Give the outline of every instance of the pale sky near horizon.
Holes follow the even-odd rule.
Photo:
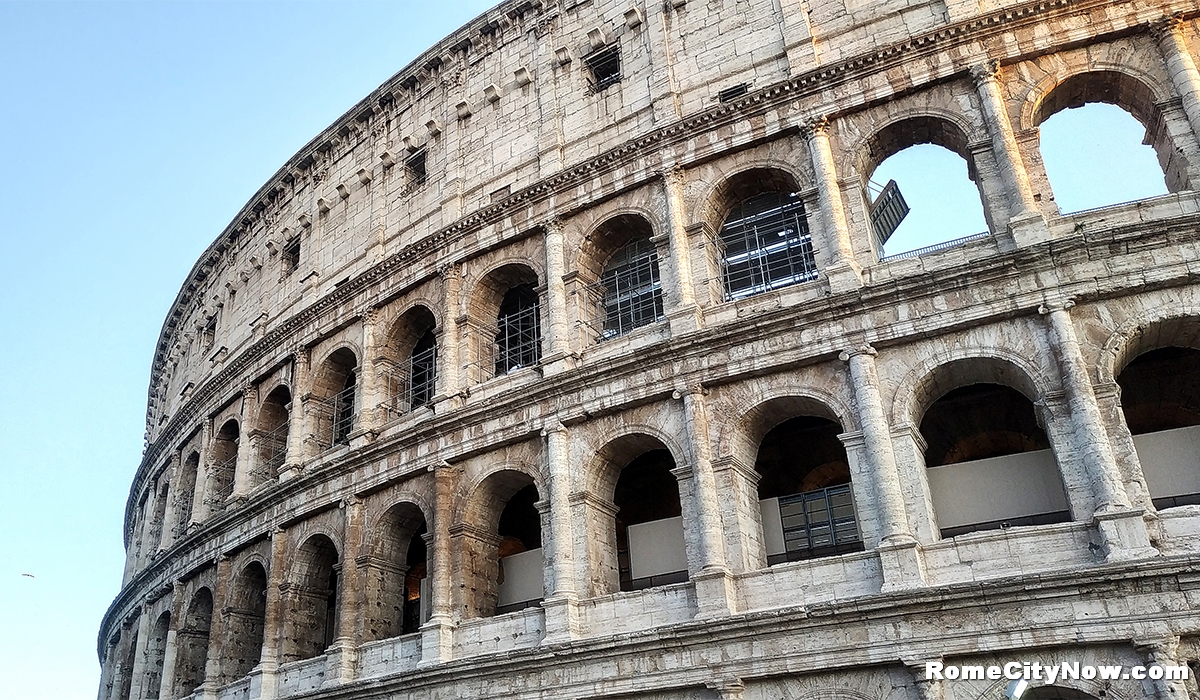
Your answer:
[[[130,481],[140,459],[149,368],[160,326],[191,265],[257,189],[294,153],[339,116],[435,42],[494,4],[491,0],[432,3],[378,0],[213,2],[0,2],[0,203],[0,367],[0,594],[0,672],[5,700],[93,698],[99,685],[96,638],[101,616],[119,589],[124,559],[120,528]],[[970,217],[979,200],[960,160],[940,161],[917,150],[887,162],[874,179],[897,177],[914,211],[888,252],[983,230]],[[1129,154],[1084,162],[1084,145],[1068,146],[1060,158],[1079,172],[1065,176],[1059,198],[1065,209],[1079,209],[1106,202],[1067,203],[1071,180],[1085,194],[1124,175],[1132,179],[1108,202],[1139,198],[1162,190],[1162,176],[1137,127],[1099,114],[1089,125],[1067,127],[1068,136],[1090,131],[1093,144],[1129,143]],[[955,187],[966,194],[964,208],[943,209]]]

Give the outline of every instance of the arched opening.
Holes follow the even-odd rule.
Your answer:
[[[390,332],[384,356],[388,397],[385,405],[389,419],[398,417],[431,402],[436,392],[437,341],[435,332],[436,320],[431,311],[423,306],[416,306],[403,314],[397,321]]]
[[[805,204],[799,195],[799,187],[791,176],[776,170],[754,169],[737,174],[723,185],[717,197],[723,221],[718,237],[720,245],[720,266],[726,300],[742,299],[760,293],[816,279],[818,273]]]
[[[522,284],[507,291],[500,305],[497,319],[495,375],[500,376],[521,368],[535,366],[541,359],[541,342],[538,295],[532,285]]]
[[[289,614],[284,618],[283,661],[292,661],[321,656],[332,643],[337,633],[338,594],[340,569],[338,552],[332,541],[325,535],[312,535],[299,549],[291,579]]]
[[[537,276],[531,268],[518,264],[509,264],[496,269],[481,279],[471,299],[468,316],[473,342],[468,349],[471,354],[468,368],[471,372],[470,381],[479,382],[524,368],[537,365],[541,360],[542,344]]]
[[[921,415],[920,432],[926,444],[925,461],[930,492],[941,533],[944,538],[975,531],[1070,521],[1069,509],[1057,463],[1032,401],[1027,394],[1001,382],[1015,373],[1010,365],[986,360],[967,360],[941,366],[924,384],[925,399],[932,399]]]
[[[358,360],[349,348],[340,348],[329,356],[314,377],[313,395],[316,400],[313,411],[317,422],[316,433],[319,445],[324,449],[349,443],[350,436],[354,429],[357,412],[356,391]]]
[[[1168,346],[1146,351],[1137,356],[1123,368],[1117,379],[1121,389],[1121,404],[1153,503],[1157,509],[1200,503],[1200,348]]]
[[[176,631],[176,644],[177,652],[174,678],[175,682],[171,697],[176,698],[191,694],[204,682],[205,676],[210,633],[214,605],[212,594],[208,587],[202,587],[194,594],[187,607],[182,626]]]
[[[165,660],[166,641],[170,626],[170,612],[163,612],[159,616],[151,629],[151,634],[146,645],[142,697],[146,700],[159,700]]]
[[[882,258],[908,254],[918,255],[934,246],[947,245],[986,235],[994,226],[985,207],[986,195],[972,154],[967,146],[969,139],[958,125],[938,117],[915,117],[888,124],[868,140],[858,163],[859,171],[867,176],[866,197],[878,254]]]
[[[263,402],[259,412],[258,422],[260,433],[257,440],[257,463],[251,473],[251,488],[273,479],[279,472],[285,463],[288,437],[290,429],[290,413],[292,402],[291,393],[287,386],[280,385],[271,391]]]
[[[483,481],[471,496],[466,513],[468,528],[454,535],[463,560],[462,602],[465,618],[482,617],[512,612],[538,604],[544,596],[540,514],[537,507],[539,495],[531,477],[523,472],[505,470],[491,475]]]
[[[420,509],[412,503],[403,502],[392,505],[379,521],[373,555],[366,572],[367,608],[364,624],[364,636],[368,641],[388,638],[417,632],[430,615],[428,588],[428,566],[425,536],[427,532],[426,521]]]
[[[1166,122],[1152,90],[1137,79],[1117,71],[1093,71],[1070,77],[1055,87],[1044,97],[1032,116],[1034,124],[1040,128],[1039,146],[1057,205],[1061,211],[1076,211],[1125,202],[1187,189],[1187,164],[1182,153],[1173,146]]]
[[[687,561],[678,482],[672,471],[676,465],[670,452],[663,446],[637,455],[621,469],[613,491],[613,502],[617,509],[614,523],[620,590],[629,591],[680,582],[688,580]]]
[[[235,576],[231,589],[230,607],[226,612],[226,642],[223,648],[224,656],[222,664],[223,683],[229,683],[248,674],[259,662],[264,639],[267,586],[267,578],[265,568],[259,562],[250,562]]]
[[[594,330],[600,340],[609,339],[660,320],[664,317],[663,296],[658,261],[657,247],[651,241],[654,233],[649,222],[641,216],[626,214],[608,220],[589,236],[580,259],[580,273],[583,279],[592,283],[585,287],[591,302],[596,305]]]
[[[760,479],[758,485],[764,542],[768,564],[802,560],[862,550],[863,544],[857,521],[851,486],[851,475],[845,448],[838,436],[843,431],[841,425],[826,417],[801,415],[783,420],[768,431],[760,442],[755,464]]]
[[[200,455],[198,451],[193,451],[184,458],[180,474],[180,478],[173,499],[175,511],[175,522],[173,526],[173,535],[177,538],[185,533],[192,520],[194,501],[199,469]]]
[[[208,504],[214,508],[221,508],[233,492],[240,439],[240,426],[236,420],[230,419],[223,424],[214,438],[213,447],[210,493]]]

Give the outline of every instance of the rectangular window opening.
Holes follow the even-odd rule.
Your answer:
[[[412,189],[417,187],[426,181],[427,174],[426,169],[426,151],[420,150],[411,155],[405,162],[405,167],[408,179],[407,184],[408,189]]]
[[[283,274],[290,274],[299,267],[301,248],[301,242],[298,236],[285,243],[282,253]]]
[[[748,93],[749,89],[748,83],[743,83],[724,89],[718,92],[718,100],[722,103],[729,102]]]
[[[600,92],[612,85],[618,83],[622,78],[619,47],[615,45],[599,50],[583,60],[590,72],[589,88],[592,94]]]

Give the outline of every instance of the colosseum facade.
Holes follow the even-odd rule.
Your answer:
[[[190,270],[156,344],[148,399],[147,444],[126,504],[124,583],[100,627],[101,700],[361,698],[1000,700],[1006,680],[929,680],[924,663],[1197,664],[1200,648],[1200,11],[1193,0],[507,0],[434,46],[310,142],[264,184]],[[1055,113],[1090,101],[1117,104],[1143,123],[1170,193],[1070,215],[1059,211],[1039,149],[1039,125]],[[937,143],[967,160],[990,231],[901,256],[883,255],[878,201],[865,188],[877,165],[902,148]],[[1025,699],[1196,698],[1195,680],[1080,678],[1035,681]]]

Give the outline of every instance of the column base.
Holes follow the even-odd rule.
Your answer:
[[[543,376],[552,376],[574,368],[576,365],[576,356],[571,353],[559,352],[547,356],[542,359],[541,370]]]
[[[546,632],[541,642],[542,645],[564,644],[569,643],[582,636],[581,623],[579,617],[578,603],[574,596],[564,595],[545,599],[540,603],[544,611]]]
[[[278,665],[273,662],[263,661],[248,673],[249,681],[249,697],[258,700],[273,700],[277,697],[278,673]]]
[[[455,626],[448,618],[435,615],[420,628],[422,644],[422,657],[417,667],[421,667],[445,662],[452,659],[453,635]]]
[[[701,571],[690,578],[695,586],[698,611],[695,619],[710,619],[722,617],[727,617],[736,613],[738,608],[735,588],[733,578],[728,570],[722,569],[712,569]]]
[[[303,467],[299,464],[285,464],[278,470],[278,479],[280,483],[282,483],[298,477],[303,473]]]
[[[1008,223],[1008,231],[1014,245],[1019,248],[1033,245],[1050,240],[1050,234],[1047,222],[1041,213],[1033,211],[1024,211],[1011,218]]]
[[[841,261],[830,266],[825,272],[831,292],[835,294],[857,290],[863,286],[861,269],[856,263],[848,261]]]
[[[358,656],[358,650],[352,639],[346,637],[342,637],[334,640],[333,644],[326,650],[326,671],[322,687],[336,686],[353,680],[357,676]]]
[[[881,542],[876,549],[880,559],[883,581],[880,593],[890,593],[917,589],[925,586],[923,553],[920,544],[912,537],[897,537],[890,541]]]
[[[1093,523],[1099,535],[1106,562],[1117,562],[1144,559],[1158,556],[1159,552],[1150,545],[1148,533],[1143,517],[1144,511],[1139,509],[1100,511],[1093,516]]]
[[[670,331],[672,337],[683,335],[699,330],[703,327],[703,316],[699,307],[694,304],[689,305],[670,310],[664,313],[667,320]]]

